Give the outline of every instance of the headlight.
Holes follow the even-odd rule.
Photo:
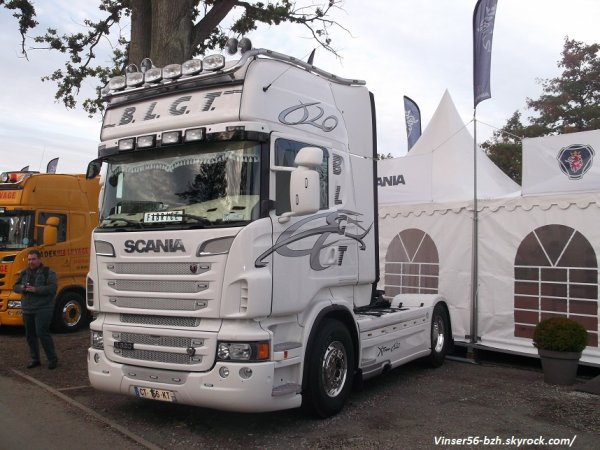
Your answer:
[[[102,256],[115,257],[115,252],[114,248],[112,244],[108,242],[99,240],[95,240],[94,242],[96,254],[99,256]]]
[[[21,301],[19,300],[11,300],[10,302],[9,300],[7,305],[9,309],[20,309],[21,307]]]
[[[269,359],[269,341],[261,341],[259,342],[219,342],[217,348],[217,359],[221,361],[265,361]]]
[[[91,331],[91,346],[92,348],[101,350],[104,349],[103,337],[103,333],[101,332],[95,331]]]

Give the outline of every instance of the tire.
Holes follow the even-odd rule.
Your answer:
[[[450,325],[448,315],[445,308],[440,303],[434,307],[431,324],[431,352],[427,359],[428,365],[432,367],[438,367],[442,365],[449,350],[451,338],[450,333]]]
[[[56,301],[53,325],[55,331],[64,333],[69,332],[74,332],[79,330],[86,324],[88,316],[84,298],[83,296],[76,292],[68,292],[61,295]]]
[[[308,350],[305,362],[306,366],[303,387],[303,408],[308,412],[321,418],[329,417],[338,413],[343,407],[351,391],[354,375],[354,350],[349,330],[338,320],[326,319],[318,330],[313,343]]]

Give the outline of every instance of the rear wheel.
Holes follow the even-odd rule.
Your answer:
[[[322,418],[331,416],[339,412],[343,407],[351,391],[354,373],[354,351],[351,337],[347,328],[337,320],[326,319],[318,331],[313,344],[309,349],[306,359],[307,368],[305,372],[303,395],[303,407],[312,413]]]
[[[68,292],[63,294],[56,300],[55,315],[54,314],[53,328],[59,332],[73,332],[82,328],[87,320],[87,312],[83,296],[75,292]]]
[[[450,328],[448,315],[445,308],[441,304],[437,304],[433,310],[431,326],[431,352],[428,358],[428,362],[431,367],[438,367],[442,365],[448,352],[450,344]]]

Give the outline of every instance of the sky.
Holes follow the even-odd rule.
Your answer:
[[[366,80],[376,102],[379,152],[399,157],[406,154],[407,147],[402,96],[408,95],[419,104],[425,129],[445,91],[448,90],[464,122],[470,122],[473,117],[472,60],[472,16],[476,0],[344,0],[343,9],[335,10],[332,17],[350,31],[333,30],[333,45],[340,59],[318,48],[314,62],[315,66],[343,77]],[[101,123],[101,116],[90,118],[81,108],[70,110],[54,100],[55,86],[52,82],[41,82],[40,78],[64,66],[64,55],[44,50],[28,50],[28,60],[20,55],[20,37],[15,19],[4,8],[0,10],[0,171],[17,170],[29,164],[31,170],[45,171],[48,161],[59,156],[58,173],[84,173],[88,162],[96,157]],[[600,43],[600,0],[498,0],[493,39],[491,71],[491,98],[480,103],[477,108],[477,142],[482,143],[518,109],[525,118],[534,113],[526,108],[526,98],[537,98],[543,93],[539,80],[559,76],[560,70],[557,66],[566,36],[588,44]],[[84,18],[100,18],[95,1],[35,0],[39,24],[37,31],[41,34],[47,27],[56,27],[60,33],[81,31]],[[262,26],[248,35],[255,47],[267,48],[305,60],[316,45],[302,26],[285,24],[278,26]],[[95,85],[89,81],[82,91],[92,96]],[[99,57],[108,63],[109,54],[100,52]],[[122,32],[128,34],[128,24],[123,23]],[[312,0],[297,0],[297,4],[307,4]]]

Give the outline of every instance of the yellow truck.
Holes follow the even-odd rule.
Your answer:
[[[91,233],[98,221],[98,200],[100,187],[98,178],[86,180],[85,175],[48,174],[26,171],[0,173],[0,326],[22,326],[21,296],[11,290],[20,271],[27,267],[27,251],[36,248],[41,252],[43,263],[53,269],[57,275],[58,285],[52,329],[62,332],[76,331],[87,322],[88,316],[85,300],[86,276],[88,271]]]

